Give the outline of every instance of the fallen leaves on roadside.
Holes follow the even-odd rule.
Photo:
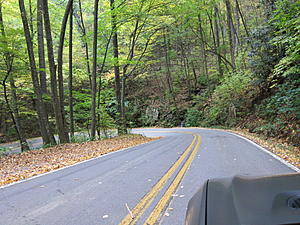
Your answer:
[[[114,138],[97,141],[93,141],[84,143],[71,143],[63,144],[48,148],[28,151],[23,153],[0,157],[0,186],[31,177],[43,173],[67,166],[111,152],[148,142],[159,138],[149,138],[138,135],[127,135]]]

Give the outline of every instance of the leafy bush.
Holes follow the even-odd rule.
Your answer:
[[[284,56],[276,66],[274,72],[274,76],[278,78],[282,77],[283,79],[288,78],[299,81],[300,65],[299,67],[300,59],[300,22],[300,1],[281,0],[276,2],[277,9],[274,13],[273,19],[271,21],[276,29],[275,37],[273,38],[271,43],[275,46],[280,46],[284,48],[285,52]]]
[[[294,88],[286,84],[280,86],[275,94],[265,100],[265,107],[263,111],[266,117],[268,117],[272,118],[280,116],[286,119],[287,120],[291,120],[300,119],[300,88]]]
[[[185,116],[185,126],[189,127],[198,126],[200,125],[199,121],[201,120],[202,116],[203,116],[201,111],[200,111],[195,107],[191,108],[190,107],[187,111],[187,112]]]
[[[209,124],[214,125],[222,124],[227,123],[229,125],[235,121],[236,117],[244,115],[252,101],[253,95],[252,88],[253,90],[252,81],[252,74],[245,72],[235,72],[231,74],[227,74],[222,82],[214,91],[208,111],[207,120]]]
[[[8,148],[2,147],[0,147],[0,157],[2,154],[6,154],[4,153],[8,151]]]

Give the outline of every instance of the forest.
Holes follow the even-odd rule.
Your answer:
[[[300,141],[300,1],[292,0],[154,0],[0,0],[0,143],[19,140],[24,151],[28,149],[27,139],[41,136],[45,146],[75,141],[76,132],[83,131],[88,133],[90,140],[100,139],[108,130],[117,129],[119,134],[126,134],[130,128],[155,126],[162,127],[172,127],[176,126],[195,127],[243,128],[255,133],[284,140],[299,148]]]

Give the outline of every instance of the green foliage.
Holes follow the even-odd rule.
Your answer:
[[[0,147],[0,155],[6,152],[7,150],[8,152],[8,149],[4,147]]]
[[[274,81],[280,82],[281,79],[296,80],[300,85],[300,77],[299,79],[300,67],[299,63],[300,61],[300,13],[300,1],[294,1],[296,2],[284,0],[282,1],[277,1],[277,8],[272,19],[273,25],[277,31],[275,32],[276,36],[272,40],[272,44],[276,46],[281,46],[285,51],[284,55],[276,66],[275,65],[273,80]]]
[[[189,108],[188,107],[187,112],[185,116],[185,126],[189,127],[193,127],[198,126],[200,125],[199,121],[202,116],[203,116],[201,112],[195,108],[193,107],[194,108]]]
[[[252,92],[250,91],[252,87],[251,83],[252,81],[252,75],[245,71],[235,72],[231,74],[227,74],[224,78],[219,86],[217,86],[212,95],[210,107],[208,111],[207,119],[209,124],[214,125],[228,123],[232,122],[229,120],[234,120],[238,117],[242,117],[247,112],[247,108],[252,100]]]
[[[53,147],[55,145],[49,144],[43,144],[42,147],[43,149]]]
[[[103,107],[101,107],[99,113],[97,110],[97,114],[98,112],[100,116],[100,121],[98,121],[98,127],[101,129],[110,129],[115,128],[116,124],[115,125],[115,120],[111,117],[107,111],[107,109]]]
[[[76,143],[83,143],[88,142],[93,140],[85,133],[77,133],[71,138],[71,142]]]
[[[227,30],[227,10],[223,0],[210,0],[206,1],[186,0],[165,1],[139,0],[126,1],[116,0],[115,18],[117,23],[119,54],[118,60],[113,57],[112,43],[108,42],[111,34],[111,13],[109,1],[100,2],[97,68],[98,66],[97,85],[101,81],[101,88],[97,113],[99,117],[97,127],[106,133],[114,127],[120,116],[117,109],[113,67],[117,62],[120,67],[121,77],[126,75],[125,98],[125,110],[128,127],[145,126],[179,126],[183,120],[186,126],[231,126],[246,123],[253,114],[252,130],[272,136],[281,135],[290,136],[296,139],[299,128],[300,113],[300,1],[286,0],[268,1],[231,1],[234,26],[236,30],[234,42],[238,43],[234,50],[236,69],[231,68],[231,48]],[[32,87],[24,37],[17,1],[3,1],[4,22],[6,29],[6,37],[0,37],[0,79],[5,77],[6,67],[4,58],[7,53],[15,57],[12,76],[15,78],[20,118],[30,136],[39,135],[31,130],[37,130],[38,122],[35,110],[35,96]],[[85,48],[85,41],[88,45],[91,67],[93,39],[93,12],[92,1],[82,1],[83,17],[87,34],[83,36],[78,2],[74,1],[73,70],[73,78],[74,115],[76,131],[89,129],[91,109],[91,93]],[[49,3],[54,48],[57,48],[66,1],[54,0]],[[49,69],[47,65],[47,86],[49,93],[42,96],[48,103],[50,121],[54,123],[54,114],[51,107]],[[66,31],[64,62],[64,83],[67,84],[68,68],[67,48],[70,44],[67,39],[70,31]],[[36,27],[36,2],[32,2],[33,12],[33,44],[37,42]],[[67,85],[65,85],[67,122],[70,118],[67,103]],[[15,136],[14,129],[6,129],[6,135]],[[237,2],[239,2],[243,19],[237,12]],[[8,78],[8,92],[10,96],[10,87]],[[7,127],[11,127],[12,122],[8,121]],[[29,15],[28,0],[26,6]],[[37,45],[34,50],[37,57]],[[102,64],[105,57],[107,62]],[[107,51],[105,47],[109,43]]]
[[[248,40],[251,48],[249,52],[249,58],[248,60],[250,68],[257,78],[259,78],[262,83],[266,86],[268,82],[268,78],[272,72],[275,66],[279,61],[283,54],[281,49],[279,46],[277,47],[271,44],[270,40],[271,41],[273,37],[274,28],[271,26],[266,24],[256,28],[252,30],[251,35]]]
[[[267,117],[273,118],[279,116],[284,118],[288,120],[300,119],[300,88],[291,88],[290,85],[286,84],[284,85],[280,85],[275,95],[273,95],[265,100],[265,104],[266,106],[264,110],[266,118]]]
[[[74,103],[74,116],[75,126],[80,129],[84,128],[88,128],[87,127],[89,123],[90,114],[91,98],[89,92],[90,91],[86,89],[85,91],[84,89],[79,91],[77,90],[73,91]],[[67,107],[65,107],[67,112],[68,112],[69,108]]]

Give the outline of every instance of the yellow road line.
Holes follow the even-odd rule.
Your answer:
[[[132,218],[131,214],[129,214],[123,219],[119,225],[127,225],[136,223],[136,222],[144,212],[150,204],[155,197],[174,173],[180,165],[192,150],[192,148],[194,144],[197,139],[197,136],[193,134],[194,137],[192,142],[184,152],[179,158],[165,174],[153,187],[143,198],[135,207],[132,211],[134,218]]]
[[[197,153],[197,151],[199,147],[201,138],[199,136],[199,139],[193,151],[182,168],[179,172],[174,180],[167,190],[154,209],[144,224],[149,225],[154,225],[159,218],[162,212],[166,207],[170,200],[172,195],[175,191],[182,179],[187,170],[191,164]]]

